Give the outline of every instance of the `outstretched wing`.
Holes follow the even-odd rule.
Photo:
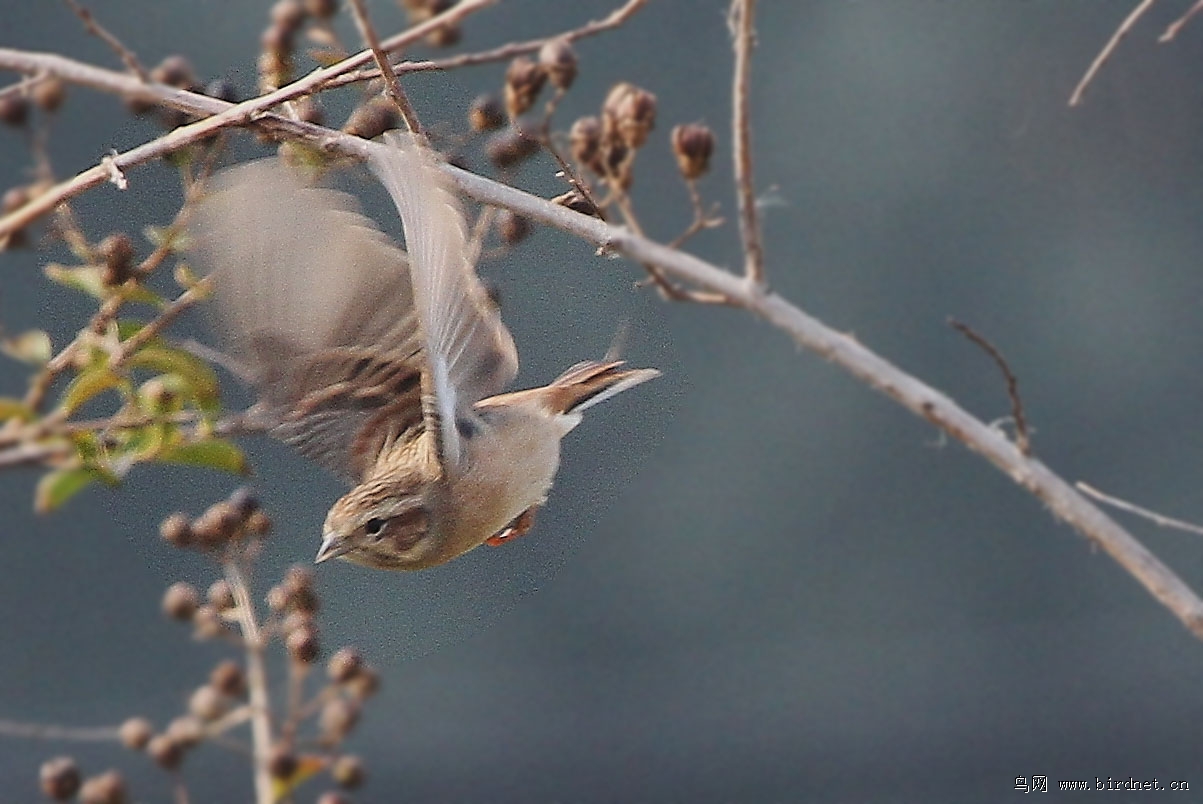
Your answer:
[[[440,459],[453,467],[462,457],[459,427],[464,420],[472,418],[475,403],[504,389],[517,374],[518,360],[513,340],[476,275],[470,258],[466,223],[457,198],[443,177],[435,153],[406,134],[391,132],[384,134],[384,144],[370,143],[368,164],[392,196],[402,219],[420,332],[430,368],[425,416],[427,429],[436,434]]]
[[[215,290],[225,343],[258,392],[256,411],[275,435],[346,480],[357,483],[374,463],[384,443],[422,425],[421,378],[424,361],[405,254],[358,211],[356,201],[345,193],[306,185],[298,172],[274,158],[241,165],[218,173],[190,219],[191,259],[204,271],[217,273]]]

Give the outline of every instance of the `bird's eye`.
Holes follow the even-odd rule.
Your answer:
[[[385,520],[375,517],[368,519],[364,526],[364,530],[367,535],[374,536],[379,535],[385,527]]]

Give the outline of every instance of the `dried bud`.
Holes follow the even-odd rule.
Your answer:
[[[324,740],[329,743],[336,744],[345,739],[357,723],[360,713],[359,704],[341,697],[336,697],[327,701],[320,712],[319,721],[319,728]]]
[[[571,150],[574,158],[579,163],[586,166],[598,174],[603,173],[600,158],[602,127],[600,120],[594,116],[586,116],[580,118],[573,123],[569,133]]]
[[[311,96],[305,96],[294,102],[294,110],[299,120],[315,125],[325,125],[326,117],[325,109],[315,97]]]
[[[151,81],[182,89],[194,90],[198,85],[193,69],[189,61],[181,55],[174,55],[164,58],[150,73]]]
[[[170,515],[160,523],[160,535],[163,540],[175,547],[182,548],[190,546],[193,541],[193,537],[190,520],[185,514],[177,512]]]
[[[543,66],[525,57],[518,57],[512,61],[506,71],[504,92],[506,109],[511,120],[515,120],[532,107],[547,78],[547,74]]]
[[[657,102],[655,95],[629,83],[623,82],[614,86],[606,97],[602,110],[605,133],[608,139],[619,140],[632,149],[637,149],[643,145],[654,126]]]
[[[41,766],[39,774],[41,791],[48,798],[58,801],[65,801],[70,799],[78,792],[81,782],[80,772],[74,760],[70,757],[62,756],[45,761]]]
[[[207,684],[199,687],[193,692],[189,699],[188,710],[194,716],[202,721],[213,721],[225,714],[229,707],[229,701],[213,686]]]
[[[162,734],[152,737],[146,747],[147,753],[157,765],[167,770],[173,770],[179,767],[183,760],[185,752],[184,747],[178,742],[166,734]]]
[[[499,236],[503,243],[509,246],[515,245],[527,237],[531,230],[529,219],[516,214],[510,210],[504,209],[498,214],[495,225]]]
[[[307,11],[299,0],[278,0],[270,9],[269,18],[273,26],[281,29],[291,36],[300,30],[305,21]]]
[[[354,648],[348,646],[338,649],[327,663],[327,674],[331,681],[340,684],[348,682],[358,674],[363,666],[363,660],[361,654]]]
[[[124,721],[119,728],[119,737],[123,745],[132,750],[139,751],[145,749],[153,734],[153,727],[149,720],[139,717],[131,717]]]
[[[242,696],[245,691],[245,679],[242,669],[235,661],[226,659],[222,661],[211,670],[209,678],[209,684],[224,696],[235,698]]]
[[[376,670],[370,666],[365,664],[360,669],[344,686],[345,690],[357,701],[365,701],[376,693],[380,686],[380,678]]]
[[[25,96],[18,92],[10,92],[0,96],[0,122],[12,126],[23,126],[28,119],[29,103]]]
[[[282,582],[285,587],[291,591],[305,590],[312,591],[315,583],[316,577],[315,573],[311,567],[298,564],[293,564],[286,571]]]
[[[513,127],[493,134],[486,143],[486,152],[489,159],[495,166],[501,169],[507,169],[517,165],[537,152],[539,146],[537,141],[524,135]]]
[[[261,505],[258,499],[250,488],[243,486],[231,493],[227,500],[241,518],[245,519],[252,513],[260,509]]]
[[[565,207],[579,213],[606,220],[605,214],[580,192],[574,189],[564,193],[551,199],[552,203]]]
[[[280,613],[284,612],[289,606],[290,598],[289,590],[282,585],[276,585],[270,588],[266,596],[266,602],[268,606],[273,612]]]
[[[321,20],[325,20],[334,16],[338,9],[338,4],[337,0],[305,0],[305,8],[307,12],[315,18]]]
[[[200,594],[194,586],[185,582],[176,582],[166,589],[162,602],[162,610],[169,618],[184,621],[194,618],[200,602]]]
[[[261,510],[258,510],[251,513],[247,518],[245,525],[247,532],[253,536],[260,537],[267,535],[270,531],[272,526],[271,520],[267,513]]]
[[[478,96],[474,99],[469,109],[468,116],[469,125],[473,131],[480,132],[496,130],[505,125],[506,121],[505,112],[500,100],[493,93],[486,93]]]
[[[355,789],[361,786],[366,776],[366,772],[362,761],[359,757],[352,755],[344,755],[337,758],[331,767],[331,776],[334,782],[345,789]]]
[[[194,521],[192,525],[193,532],[201,546],[210,548],[221,546],[237,536],[243,521],[236,509],[226,501],[220,501],[213,504]]]
[[[451,47],[458,43],[462,37],[462,29],[457,25],[449,24],[445,24],[434,29],[426,36],[425,40],[430,46],[438,48]]]
[[[60,108],[66,97],[66,85],[62,80],[56,77],[49,77],[35,84],[31,90],[31,96],[35,104],[44,112],[53,113]]]
[[[235,608],[235,600],[233,592],[228,582],[224,579],[217,579],[210,586],[207,592],[207,598],[210,604],[219,611]]]
[[[397,126],[398,122],[398,111],[390,99],[380,95],[372,97],[354,110],[341,130],[348,134],[366,139],[372,139]]]
[[[320,643],[316,632],[313,628],[301,627],[290,631],[285,639],[285,646],[292,659],[301,664],[311,664],[318,657],[320,650]]]
[[[193,747],[200,743],[204,736],[204,727],[196,717],[189,715],[182,715],[172,720],[164,734],[185,749]]]
[[[116,770],[110,770],[84,781],[79,793],[79,804],[124,804],[128,800],[125,784],[121,775]]]
[[[134,249],[132,241],[126,233],[117,232],[105,237],[97,247],[98,256],[103,260],[102,281],[107,286],[111,287],[122,284],[132,276],[132,262],[134,255]]]
[[[685,124],[673,127],[671,134],[671,144],[680,171],[685,179],[692,181],[707,172],[714,145],[714,135],[710,128],[702,124]]]
[[[272,748],[267,760],[267,768],[272,777],[278,780],[288,780],[297,772],[298,762],[296,755],[287,747],[283,745],[277,745]]]
[[[211,97],[231,103],[238,103],[238,93],[236,88],[232,82],[225,78],[211,80],[204,88],[204,94]]]
[[[194,639],[205,640],[217,638],[226,633],[228,629],[217,610],[212,605],[202,605],[197,607],[192,617]]]
[[[538,54],[539,62],[543,67],[552,85],[558,89],[563,90],[569,89],[574,81],[577,74],[577,58],[573,47],[568,39],[564,38],[551,39],[543,45]]]

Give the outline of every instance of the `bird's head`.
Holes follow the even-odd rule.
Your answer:
[[[437,551],[424,484],[383,480],[366,482],[354,488],[333,505],[325,520],[322,542],[315,560],[318,564],[335,557],[376,568],[394,570],[420,569],[430,565]]]

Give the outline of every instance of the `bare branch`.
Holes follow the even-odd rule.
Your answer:
[[[1186,521],[1172,518],[1158,513],[1105,493],[1084,482],[1079,481],[1075,485],[1077,489],[1100,502],[1147,519],[1159,526],[1179,530],[1198,535],[1203,535],[1203,527]]]
[[[752,170],[750,114],[749,109],[750,57],[755,38],[753,23],[756,0],[732,0],[729,22],[734,40],[735,54],[733,97],[733,138],[734,168],[740,217],[740,230],[744,246],[746,279],[759,285],[764,282],[763,249]]]
[[[1155,0],[1141,0],[1117,28],[1093,61],[1071,95],[1067,105],[1071,107],[1079,105],[1088,86],[1104,64],[1110,57],[1121,41],[1130,31],[1147,10],[1152,6]]]
[[[113,34],[98,23],[90,11],[75,0],[63,0],[83,23],[87,31],[102,40],[114,51],[129,70],[145,83],[150,83],[150,76],[133,51],[128,48]]]
[[[119,727],[79,727],[0,720],[0,736],[28,739],[60,740],[84,742],[116,742],[120,740]]]
[[[378,68],[385,79],[386,92],[397,107],[409,131],[418,134],[422,133],[421,126],[414,110],[400,83],[399,79],[386,53],[382,50],[380,41],[375,29],[371,22],[364,0],[350,0],[354,18],[361,35],[371,51]]]
[[[1173,40],[1185,25],[1197,14],[1203,10],[1203,0],[1196,0],[1196,2],[1179,18],[1169,25],[1158,39],[1158,43],[1165,43]]]

